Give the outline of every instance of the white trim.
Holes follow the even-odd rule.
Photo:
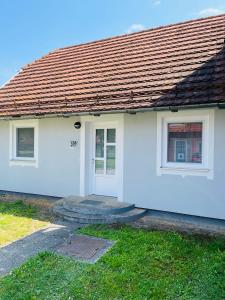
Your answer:
[[[38,166],[38,150],[39,130],[39,121],[37,120],[20,120],[16,121],[11,121],[10,124],[10,130],[9,137],[10,135],[9,144],[9,165],[12,166],[32,166],[37,168]],[[17,128],[34,128],[34,157],[29,158],[27,157],[17,157],[16,154],[16,132]]]
[[[110,124],[117,122],[117,145],[119,145],[119,154],[117,158],[117,162],[118,186],[118,200],[123,202],[123,180],[124,172],[123,168],[124,158],[124,114],[114,114],[110,115],[102,115],[98,117],[92,116],[82,116],[81,119],[80,144],[80,196],[84,196],[90,193],[92,189],[91,188],[92,182],[91,184],[90,167],[90,161],[91,157],[87,157],[86,151],[88,150],[88,144],[93,144],[93,136],[91,131],[91,127],[97,124],[107,123]],[[87,186],[87,180],[90,183]],[[86,142],[88,138],[89,143]],[[89,154],[92,155],[92,153]]]
[[[188,175],[195,176],[205,176],[209,178],[209,179],[213,179],[214,175],[213,169],[214,153],[214,110],[205,110],[201,109],[203,110],[181,111],[176,113],[170,112],[158,112],[157,115],[157,175],[159,176],[163,174],[174,174],[183,176],[183,177]],[[181,163],[167,162],[167,151],[168,141],[167,137],[168,131],[168,123],[178,123],[181,122],[203,122],[202,154],[202,164],[186,163]]]
[[[118,171],[118,179],[119,183],[118,188],[118,200],[122,202],[123,200],[124,202],[124,114],[122,114],[119,121],[119,128],[117,138],[117,144],[119,145],[119,149],[120,153],[117,161]]]
[[[85,168],[86,164],[85,157],[85,152],[86,146],[85,148],[86,142],[86,137],[85,139],[86,133],[86,123],[84,119],[81,124],[80,133],[80,196],[85,196]]]

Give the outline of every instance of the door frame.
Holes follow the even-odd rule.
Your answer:
[[[80,142],[80,191],[80,196],[85,196],[92,193],[93,177],[93,164],[92,160],[93,156],[93,127],[103,125],[107,126],[107,122],[111,127],[114,122],[117,130],[117,155],[118,155],[116,164],[117,172],[118,188],[117,197],[119,201],[123,201],[123,195],[124,163],[124,114],[104,114],[97,117],[88,115],[81,117]]]
[[[92,125],[92,145],[90,145],[92,151],[91,156],[92,165],[90,169],[91,174],[90,187],[91,194],[96,194],[96,181],[100,178],[105,176],[109,179],[115,180],[116,184],[116,194],[118,194],[118,184],[119,186],[118,177],[118,159],[120,154],[119,151],[118,147],[119,147],[117,140],[118,132],[118,122],[116,121],[114,122],[93,122]],[[105,153],[104,162],[104,173],[106,170],[106,147],[107,143],[106,136],[106,129],[110,129],[111,128],[115,128],[116,130],[116,139],[115,146],[116,150],[115,157],[115,175],[97,174],[95,172],[95,161],[96,157],[95,153],[96,141],[96,129],[104,129],[104,149]],[[108,196],[110,195],[105,195]]]

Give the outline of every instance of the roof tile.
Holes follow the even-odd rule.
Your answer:
[[[141,32],[59,49],[50,53],[28,65],[0,90],[0,117],[10,116],[90,112],[171,106],[225,102],[225,53],[224,49],[225,27],[225,15],[212,17],[146,30]]]

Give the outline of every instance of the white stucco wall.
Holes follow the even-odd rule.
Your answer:
[[[194,176],[167,175],[157,176],[156,166],[157,148],[157,112],[138,113],[136,115],[124,114],[123,149],[123,181],[123,200],[135,204],[140,207],[210,217],[225,219],[225,110],[215,110],[214,178],[210,180],[206,177]],[[55,196],[80,195],[80,143],[82,130],[75,130],[73,124],[80,118],[72,117],[68,118],[52,118],[39,120],[39,157],[38,168],[27,166],[9,166],[9,121],[0,121],[0,190],[4,190]],[[70,140],[78,140],[78,145],[75,149],[70,148]],[[102,117],[106,121],[116,117],[111,115],[97,118],[99,121]]]
[[[79,194],[79,174],[80,170],[79,153],[79,142],[77,147],[72,149],[70,147],[70,140],[79,140],[79,130],[76,130],[73,125],[78,118],[51,118],[47,119],[39,119],[38,168],[31,166],[9,166],[9,121],[0,121],[0,143],[1,147],[0,152],[0,189],[2,190],[41,194],[55,196],[62,196],[74,194]]]
[[[124,150],[124,200],[134,203],[140,207],[146,207],[154,209],[210,217],[225,219],[225,128],[225,111],[221,110],[216,110],[215,115],[215,127],[214,168],[214,177],[212,181],[206,177],[192,176],[168,175],[156,176],[156,169],[157,139],[157,132],[156,128],[157,120],[157,113],[153,112],[145,113],[141,113],[134,115],[125,115]]]

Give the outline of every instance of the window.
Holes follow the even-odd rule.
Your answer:
[[[10,149],[10,165],[32,165],[37,167],[38,149],[37,150],[38,138],[38,121],[36,120],[31,121],[29,120],[14,121],[10,123],[10,134],[11,135],[10,142],[11,142]]]
[[[158,175],[167,174],[179,174],[183,176],[190,175],[203,175],[212,178],[213,174],[213,160],[214,138],[214,110],[191,110],[189,111],[183,111],[175,113],[169,112],[161,112],[157,114],[157,171]]]
[[[17,139],[16,148],[16,157],[20,157],[25,158],[29,157],[33,158],[34,156],[34,128],[17,128],[16,131],[16,141]]]
[[[168,142],[167,146],[168,150],[167,161],[169,162],[184,163],[202,163],[202,136],[203,122],[197,123],[168,123]]]

